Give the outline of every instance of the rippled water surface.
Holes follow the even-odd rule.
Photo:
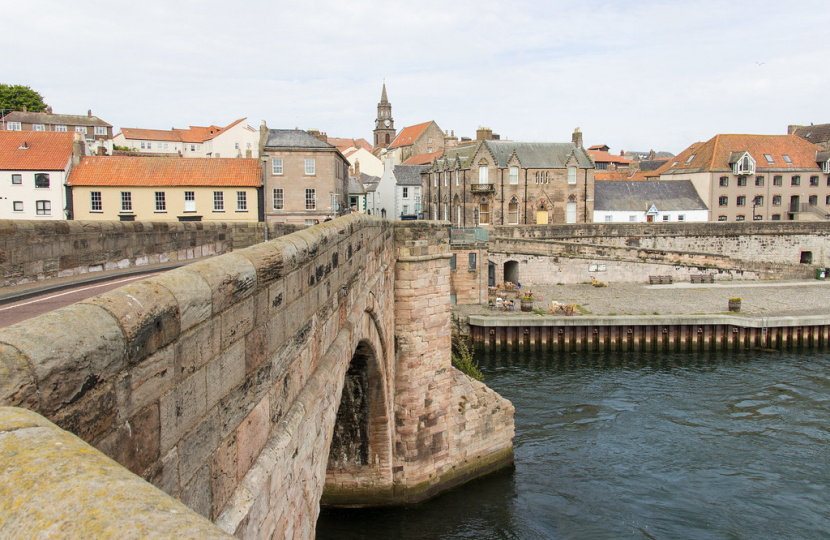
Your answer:
[[[830,354],[752,353],[743,355],[697,356],[688,355],[580,354],[534,356],[512,353],[480,358],[487,384],[512,401],[516,408],[515,469],[491,475],[411,508],[360,511],[324,510],[318,523],[318,539],[396,538],[407,539],[745,539],[773,538],[830,539]]]

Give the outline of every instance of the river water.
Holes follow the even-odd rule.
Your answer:
[[[515,466],[451,491],[421,505],[406,508],[350,511],[324,509],[318,522],[317,539],[681,539],[830,539],[830,354],[753,352],[706,355],[676,354],[553,354],[497,353],[480,359],[487,384],[512,401],[516,408]]]

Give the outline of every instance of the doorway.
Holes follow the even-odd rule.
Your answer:
[[[547,210],[538,210],[536,214],[536,224],[548,224],[548,214]]]
[[[519,263],[516,261],[508,261],[504,263],[504,282],[519,283]]]

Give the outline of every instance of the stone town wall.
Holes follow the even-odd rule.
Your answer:
[[[588,225],[497,227],[490,228],[491,241],[495,239],[527,239],[564,241],[597,246],[658,250],[727,256],[733,259],[785,264],[800,264],[802,251],[811,251],[813,266],[830,266],[830,222],[782,222],[713,223],[629,224],[596,223]]]
[[[264,241],[264,224],[236,222],[164,222],[62,221],[0,220],[0,287],[111,269],[188,260],[217,255]],[[275,238],[298,230],[302,227],[274,223],[269,225],[269,238]]]
[[[482,384],[468,378],[451,366],[450,273],[449,227],[445,224],[424,221],[396,227],[395,305],[398,375],[396,383],[395,420],[395,454],[394,480],[402,501],[418,501],[438,491],[513,462],[513,405]]]
[[[451,294],[456,295],[456,304],[462,305],[475,304],[480,302],[487,303],[488,274],[487,270],[489,261],[487,245],[483,244],[480,249],[476,248],[452,249],[452,254],[455,258],[455,268],[450,270],[451,282]],[[471,255],[475,256],[475,269],[471,265]]]
[[[278,537],[312,538],[325,476],[327,443],[331,438],[343,375],[360,334],[366,327],[386,329],[365,338],[374,349],[392,357],[392,224],[377,218],[353,215],[272,241],[187,266],[0,330],[0,405],[20,406],[39,412],[57,425],[72,432],[204,516],[215,519],[222,529],[243,538]],[[370,326],[362,315],[370,303],[375,312]]]

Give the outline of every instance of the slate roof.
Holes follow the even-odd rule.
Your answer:
[[[428,167],[421,165],[396,165],[393,170],[393,174],[396,180],[397,185],[402,186],[421,186],[421,178],[420,173]]]
[[[565,168],[570,155],[574,153],[578,162],[579,168],[594,168],[585,150],[571,142],[565,143],[526,143],[506,141],[483,141],[495,158],[499,168],[506,168],[514,150],[521,163],[522,168],[531,169],[542,169]]]
[[[460,162],[461,168],[468,168],[470,160],[475,153],[477,148],[474,144],[468,146],[458,147],[446,150],[441,158],[437,160],[437,165],[439,169],[443,169],[445,163],[450,162],[451,164],[451,168],[454,168],[456,157]]]
[[[819,125],[802,126],[798,126],[793,133],[793,134],[810,142],[816,144],[830,141],[830,124],[817,124]]]
[[[262,180],[259,160],[252,158],[192,158],[170,157],[118,156],[83,157],[81,163],[73,167],[67,183],[73,186],[184,186],[259,187]]]
[[[35,124],[58,125],[97,126],[102,126],[113,127],[109,124],[96,116],[86,115],[52,114],[45,112],[29,112],[13,111],[5,116],[5,122],[18,122]]]
[[[653,160],[643,160],[639,162],[639,166],[640,170],[645,172],[657,170],[660,167],[666,163],[667,159],[657,159]]]
[[[349,179],[348,190],[349,195],[361,195],[366,194],[365,188],[362,182],[356,177],[350,175]]]
[[[659,211],[679,211],[708,210],[707,206],[700,197],[690,180],[680,180],[676,181],[594,181],[594,209],[601,211],[630,211],[645,212],[654,204]]]
[[[674,158],[670,159],[662,166],[654,172],[660,174],[683,174],[693,172],[722,172],[731,171],[730,160],[746,150],[756,162],[756,171],[773,170],[811,170],[818,169],[816,161],[816,153],[819,147],[795,135],[720,134],[703,143],[695,143]],[[773,160],[772,164],[768,162],[764,154],[769,154]],[[789,163],[782,157],[785,153],[790,159]]]
[[[0,131],[0,170],[49,170],[53,171],[64,170],[68,165],[72,155],[74,136],[74,132],[45,132],[23,131]],[[21,148],[25,143],[28,148]]]
[[[819,163],[823,163],[829,160],[830,160],[830,150],[826,151],[821,151],[817,152],[816,157],[816,162]]]
[[[282,129],[270,129],[265,147],[292,148],[324,148],[331,149],[336,148],[331,144],[325,142],[302,130]]]
[[[407,146],[414,144],[415,140],[423,133],[426,128],[430,125],[431,121],[404,128],[392,142],[388,147],[390,149],[398,147]]]
[[[361,172],[360,174],[361,182],[367,192],[374,192],[376,189],[381,179],[380,177],[371,175]]]

